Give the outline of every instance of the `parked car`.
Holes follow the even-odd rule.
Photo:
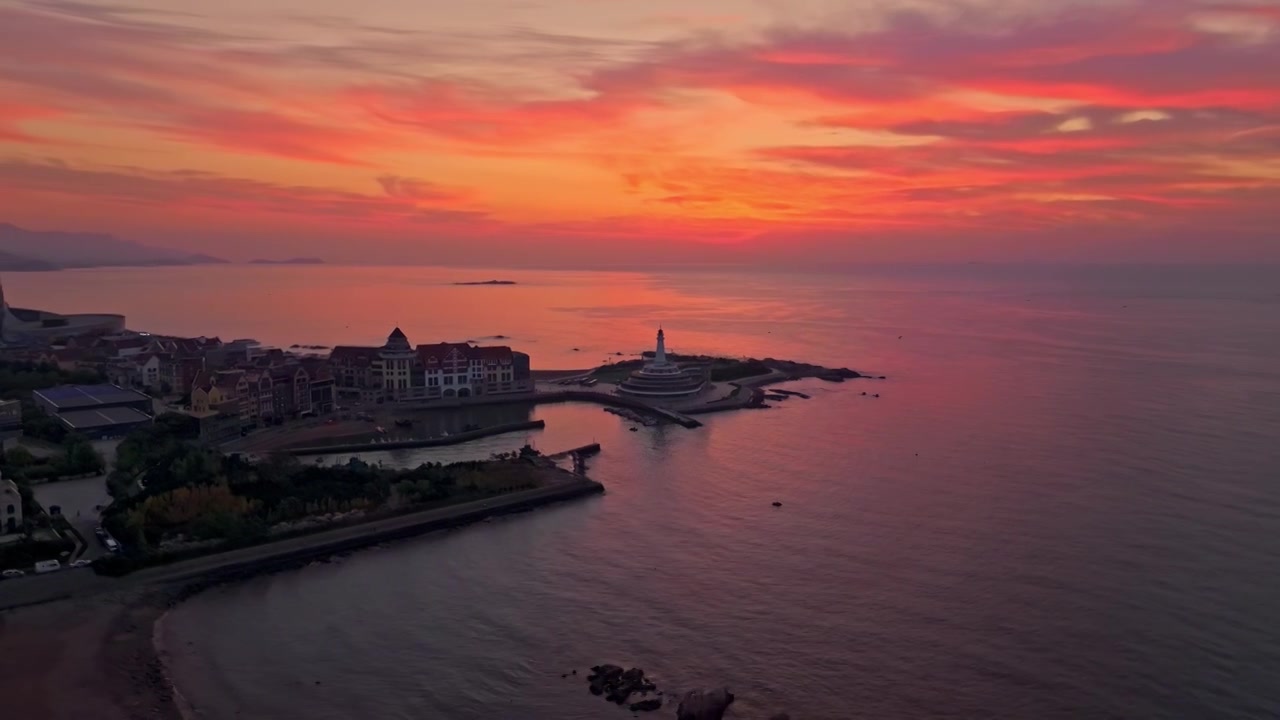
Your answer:
[[[36,562],[34,565],[34,571],[38,574],[43,574],[57,571],[63,569],[61,564],[58,560],[54,559],[52,560],[48,560]]]
[[[105,539],[104,544],[108,551],[114,553],[119,552],[120,548],[118,542],[114,539],[109,537]]]
[[[25,575],[25,571],[14,569],[10,569],[8,570],[4,570],[1,574],[0,572],[0,577],[8,578],[12,578],[21,577]]]
[[[70,563],[70,567],[75,568],[91,566],[92,562],[91,560],[81,558]]]
[[[100,526],[94,528],[95,535],[100,539],[105,538],[107,532]]]

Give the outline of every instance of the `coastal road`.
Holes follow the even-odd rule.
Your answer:
[[[162,585],[298,562],[377,543],[471,522],[493,515],[522,510],[603,491],[601,485],[585,478],[568,477],[543,487],[329,530],[206,556],[137,572],[121,578],[99,576],[91,569],[66,569],[53,573],[0,581],[0,610],[96,593],[135,588],[142,585]]]
[[[104,554],[105,550],[95,537],[94,530],[100,523],[99,509],[108,506],[112,500],[106,488],[106,474],[92,477],[44,483],[33,486],[32,491],[38,503],[46,509],[55,505],[60,507],[63,516],[71,523],[84,539],[86,546],[83,554],[76,557],[92,560]]]

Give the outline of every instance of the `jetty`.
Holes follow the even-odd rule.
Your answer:
[[[548,392],[539,392],[532,400],[537,403],[578,402],[586,402],[615,407],[626,408],[645,414],[652,415],[687,428],[695,428],[703,426],[701,422],[685,414],[654,405],[643,401],[623,396],[612,395],[599,392],[576,390],[556,390]]]
[[[544,456],[553,460],[575,455],[584,456],[589,456],[597,454],[601,451],[601,445],[597,442],[592,442],[594,443]]]
[[[504,424],[431,438],[372,441],[292,448],[288,448],[284,451],[295,456],[301,456],[338,453],[353,453],[447,446],[463,443],[482,438],[526,430],[545,428],[545,421],[540,419],[525,422]]]

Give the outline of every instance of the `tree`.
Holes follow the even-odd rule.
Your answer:
[[[86,438],[77,434],[68,434],[64,440],[63,445],[65,453],[63,463],[65,474],[74,474],[97,473],[102,471],[105,464],[103,458]]]
[[[58,419],[48,416],[42,408],[32,403],[23,403],[22,433],[28,437],[55,443],[60,443],[64,440],[68,433],[65,427]]]
[[[5,464],[13,468],[24,468],[29,466],[35,462],[35,458],[28,449],[19,445],[8,450],[4,456]]]

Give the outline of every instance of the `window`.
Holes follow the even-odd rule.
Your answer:
[[[15,514],[15,505],[13,504],[8,504],[7,509],[7,513],[11,515]]]
[[[454,379],[452,375],[447,375],[442,379],[444,380],[443,385],[454,385]]]

